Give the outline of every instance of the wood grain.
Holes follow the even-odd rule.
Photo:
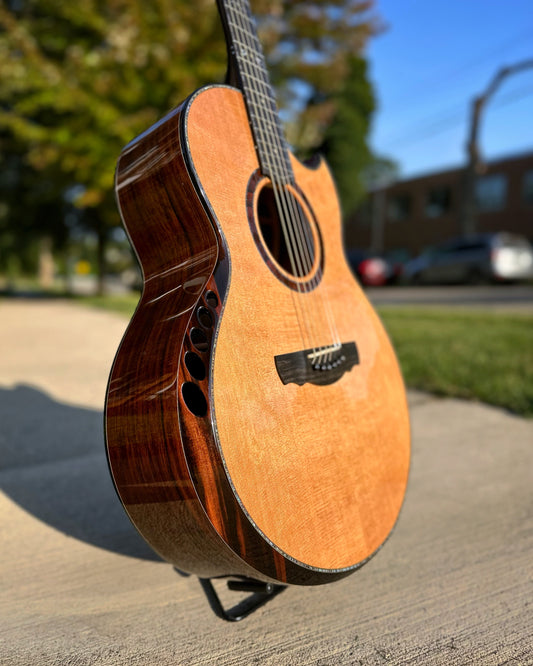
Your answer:
[[[231,484],[247,516],[266,538],[290,558],[319,569],[335,570],[353,566],[367,559],[384,541],[396,521],[405,489],[409,457],[409,424],[402,380],[387,336],[345,263],[341,241],[340,217],[333,185],[325,165],[313,171],[292,160],[297,184],[307,196],[322,231],[325,267],[320,287],[308,293],[297,294],[277,280],[261,256],[249,231],[244,205],[249,177],[259,167],[250,134],[245,131],[246,117],[242,97],[237,91],[214,87],[198,95],[188,112],[187,133],[192,162],[224,236],[233,268],[229,289],[218,331],[213,372],[213,401],[220,452]],[[330,317],[342,341],[356,340],[362,363],[332,386],[282,386],[273,363],[274,355],[330,343]],[[224,177],[230,171],[231,187]]]
[[[182,346],[192,312],[212,274],[220,254],[215,234],[187,173],[180,138],[180,108],[124,149],[117,168],[117,195],[124,223],[143,269],[144,287],[142,298],[117,353],[109,382],[106,406],[106,438],[109,463],[116,489],[132,521],[143,536],[160,555],[180,568],[203,575],[218,575],[235,569],[252,574],[226,547],[209,522],[199,501],[183,455],[177,406],[179,394],[178,373],[182,356]]]
[[[335,192],[325,165],[309,170],[293,159],[296,185],[322,236],[314,268],[321,281],[309,292],[302,293],[278,279],[260,251],[249,224],[250,182],[259,169],[240,92],[218,85],[203,90],[123,150],[117,172],[117,193],[123,219],[144,271],[143,297],[119,349],[109,384],[106,419],[109,461],[117,491],[133,523],[156,551],[179,568],[205,576],[236,574],[295,584],[320,584],[347,575],[379,549],[396,521],[405,489],[409,455],[409,425],[402,381],[387,336],[344,262]],[[355,341],[362,361],[331,386],[283,386],[275,369],[274,356],[330,343],[335,332],[342,342]],[[196,377],[185,360],[193,353],[202,370]],[[193,332],[202,331],[204,345],[197,347]],[[215,294],[215,306],[206,295]]]

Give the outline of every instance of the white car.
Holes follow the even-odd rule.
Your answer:
[[[477,283],[497,281],[519,281],[533,278],[533,249],[525,237],[504,232],[489,234],[477,234],[456,239],[427,250],[405,265],[403,275],[406,281],[414,284],[433,283]]]

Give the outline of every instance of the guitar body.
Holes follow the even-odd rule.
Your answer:
[[[334,186],[324,162],[311,169],[290,156],[294,177],[289,203],[297,202],[313,242],[309,274],[302,279],[288,270],[269,216],[269,179],[262,177],[241,91],[223,85],[205,88],[123,150],[117,169],[117,195],[124,223],[143,270],[145,290],[116,357],[109,383],[106,410],[106,439],[111,472],[121,501],[137,529],[159,554],[180,569],[206,577],[231,574],[291,584],[320,584],[350,574],[379,549],[395,525],[405,492],[409,462],[409,423],[403,381],[386,333],[346,264],[342,247],[340,215]],[[343,346],[333,362],[304,367],[317,345],[327,345],[332,330]]]

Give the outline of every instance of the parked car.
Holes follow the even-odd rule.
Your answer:
[[[413,284],[426,283],[480,283],[494,281],[513,281],[533,279],[533,249],[525,237],[504,232],[488,234],[477,234],[456,239],[429,249],[405,265],[403,276],[406,281]]]
[[[347,257],[351,268],[362,285],[369,286],[381,286],[395,282],[398,277],[398,267],[384,257],[374,253],[363,250],[353,249],[348,251]]]

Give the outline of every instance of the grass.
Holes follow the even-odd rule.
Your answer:
[[[407,386],[441,395],[478,400],[505,408],[524,416],[533,417],[533,315],[447,309],[380,307],[379,313],[395,346]]]
[[[23,296],[31,298],[48,299],[62,299],[77,303],[115,312],[126,315],[131,318],[140,299],[140,293],[136,292],[132,292],[124,294],[100,296],[92,295],[75,295],[67,293],[61,286],[45,290],[39,287],[36,282],[32,283],[28,280],[27,282],[18,281],[16,289],[0,289],[0,299],[5,298],[15,298]]]
[[[406,382],[409,387],[427,391],[438,395],[477,400],[505,408],[520,415],[533,417],[533,315],[482,311],[468,311],[459,308],[391,307],[381,306],[379,313],[394,344]],[[95,297],[78,297],[79,302],[132,316],[138,301],[138,293],[121,296]]]
[[[140,294],[136,292],[132,292],[127,294],[100,296],[77,296],[73,298],[76,302],[106,310],[117,312],[131,317],[135,310],[140,298]]]

